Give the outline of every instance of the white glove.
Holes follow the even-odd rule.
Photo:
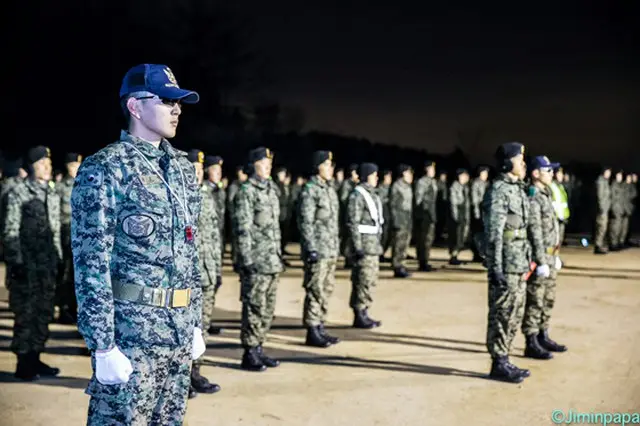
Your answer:
[[[548,278],[550,275],[550,269],[548,265],[544,264],[545,265],[538,265],[536,269],[536,275],[539,277]]]
[[[203,338],[201,329],[196,327],[193,332],[192,360],[196,360],[205,353],[206,349],[206,345]]]
[[[563,265],[561,260],[558,255],[557,257],[556,255],[555,260],[555,268],[558,272],[559,271],[561,270]]]
[[[114,385],[127,383],[133,370],[132,366],[128,358],[121,352],[117,346],[116,346],[107,352],[95,352],[96,364],[96,377],[99,382],[104,385]]]

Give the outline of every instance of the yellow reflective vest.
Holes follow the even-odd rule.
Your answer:
[[[552,203],[557,216],[559,221],[566,221],[570,218],[570,213],[567,194],[563,186],[555,181],[551,183],[550,187],[552,194]]]

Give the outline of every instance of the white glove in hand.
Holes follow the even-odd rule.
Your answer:
[[[548,278],[550,275],[550,269],[548,265],[544,264],[545,265],[538,265],[536,269],[536,275],[539,277]]]
[[[193,333],[192,360],[196,360],[205,353],[206,345],[202,336],[202,329],[195,327]]]
[[[133,370],[132,366],[128,358],[116,346],[107,352],[95,352],[96,364],[96,377],[99,382],[104,385],[114,385],[127,383]]]
[[[559,271],[561,270],[563,265],[561,260],[558,255],[557,257],[556,255],[555,260],[555,268],[558,272]]]

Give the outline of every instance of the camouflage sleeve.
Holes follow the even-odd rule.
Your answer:
[[[54,208],[55,209],[54,214],[55,222],[55,226],[53,230],[53,236],[54,244],[56,251],[58,255],[58,262],[62,262],[63,256],[62,250],[61,235],[61,205],[62,199],[58,198],[57,202]]]
[[[543,241],[542,228],[542,209],[539,200],[535,197],[530,198],[530,211],[528,227],[528,234],[533,252],[534,261],[539,265],[549,264],[546,258],[546,253]]]
[[[605,212],[606,208],[605,209],[606,203],[606,190],[605,185],[607,185],[607,182],[603,180],[599,179],[596,184],[597,199],[598,209],[600,213]]]
[[[343,204],[348,203],[349,195],[350,197],[349,185],[348,185],[345,180],[341,186],[339,192],[339,199],[341,204]]]
[[[315,201],[311,188],[306,185],[301,194],[298,219],[299,217],[299,228],[302,246],[307,252],[317,251],[318,249],[315,245],[315,234],[314,225],[316,210],[316,199]]]
[[[253,264],[252,253],[252,239],[253,217],[253,201],[250,193],[247,187],[243,186],[236,196],[235,205],[235,211],[236,221],[235,225],[237,240],[239,265],[246,266]]]
[[[486,261],[489,272],[498,273],[503,273],[503,267],[502,261],[503,257],[503,235],[507,217],[508,200],[497,191],[494,191],[491,197],[487,200],[488,204],[489,214],[488,220],[485,221],[485,236],[487,245],[486,250]]]
[[[462,192],[462,187],[458,185],[452,185],[450,189],[449,202],[450,200],[450,213],[452,218],[454,222],[458,222],[459,220],[458,214],[459,206],[464,203],[464,196]]]
[[[480,219],[481,216],[480,211],[480,205],[482,201],[482,193],[481,188],[479,182],[474,181],[472,185],[471,192],[471,196],[472,200],[474,219]]]
[[[349,197],[348,201],[346,225],[355,251],[361,250],[363,249],[362,240],[362,236],[359,231],[358,227],[365,208],[365,202],[363,196],[356,191],[353,191]]]
[[[436,185],[429,185],[427,189],[425,198],[428,204],[432,220],[436,219],[437,206],[438,186]]]
[[[226,211],[226,206],[227,194],[226,190],[222,189],[221,192],[220,212],[219,219],[221,222],[221,227],[223,227],[224,223],[224,219]]]
[[[213,249],[213,257],[217,266],[216,271],[216,276],[222,276],[222,258],[223,258],[221,245],[222,243],[222,238],[221,236],[222,232],[219,227],[215,227],[218,228],[214,232],[214,237],[212,251]]]
[[[83,336],[90,350],[107,350],[114,346],[114,305],[111,282],[110,261],[117,221],[115,181],[100,164],[86,160],[79,170],[71,196],[72,214],[71,228],[76,294],[78,305],[78,329]]]
[[[22,221],[22,202],[18,192],[15,188],[6,195],[6,214],[3,233],[3,241],[5,253],[5,259],[8,264],[18,265],[23,263],[20,242],[20,225]]]
[[[389,199],[390,211],[391,221],[391,225],[395,227],[395,226],[399,224],[400,216],[399,218],[400,209],[402,205],[402,194],[398,186],[394,183],[391,187]]]
[[[235,197],[237,195],[238,187],[236,184],[233,184],[229,186],[227,194],[227,210],[232,210]]]
[[[422,180],[420,180],[416,183],[414,197],[415,206],[419,208],[422,207],[423,202],[426,194],[426,186],[428,185],[424,185]]]

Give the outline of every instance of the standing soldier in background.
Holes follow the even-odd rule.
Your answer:
[[[638,189],[637,187],[638,177],[636,173],[632,173],[631,176],[631,183],[628,188],[629,192],[630,207],[629,222],[629,229],[626,236],[625,245],[628,247],[637,247],[638,243],[632,240],[632,234],[634,218],[634,214],[636,210],[637,193]]]
[[[202,309],[203,339],[206,344],[209,334],[208,330],[213,313],[216,293],[221,284],[221,258],[219,238],[218,216],[215,207],[215,202],[209,187],[203,184],[204,172],[204,153],[199,150],[191,150],[188,154],[188,159],[194,166],[197,181],[200,187],[201,195],[201,209],[198,221],[198,234],[196,238],[201,279],[202,295]],[[191,373],[191,382],[189,390],[189,399],[194,398],[199,393],[211,394],[220,391],[220,385],[210,383],[207,379],[200,374],[200,369],[204,356],[200,357],[193,361]]]
[[[336,265],[339,248],[338,232],[339,222],[339,203],[337,195],[331,185],[333,174],[332,152],[326,151],[317,151],[313,154],[312,163],[312,171],[313,175],[302,191],[298,213],[298,222],[304,267],[304,279],[303,286],[306,294],[303,311],[303,322],[307,329],[306,345],[316,347],[326,347],[339,342],[338,338],[327,335],[324,326],[327,316],[329,301],[334,289]]]
[[[231,250],[232,264],[234,267],[234,271],[237,272],[235,267],[237,259],[236,251],[237,249],[236,244],[236,240],[233,234],[233,227],[231,224],[233,220],[234,204],[235,198],[241,186],[248,178],[248,176],[245,171],[246,166],[238,166],[236,169],[236,178],[229,186],[227,190],[227,204],[226,208],[229,221],[228,223],[231,237]]]
[[[597,210],[595,222],[595,241],[594,254],[606,254],[605,243],[609,222],[609,215],[611,207],[611,187],[609,182],[611,175],[611,168],[603,168],[603,171],[596,181],[597,206]]]
[[[551,313],[555,303],[557,273],[562,265],[558,253],[560,243],[559,224],[553,204],[550,187],[553,181],[553,169],[557,167],[558,163],[551,163],[547,157],[540,156],[533,159],[531,172],[532,184],[529,188],[530,206],[530,212],[528,228],[528,237],[531,244],[533,259],[537,266],[527,284],[526,302],[522,326],[522,331],[526,339],[525,357],[544,360],[553,358],[552,352],[563,352],[568,349],[563,345],[559,345],[549,338],[548,331]]]
[[[423,272],[429,272],[433,270],[432,266],[429,264],[430,252],[435,236],[435,228],[437,220],[437,207],[438,185],[435,179],[436,167],[436,163],[430,160],[425,162],[425,175],[418,180],[415,187],[415,202],[416,216],[418,225],[417,244],[417,254],[419,265],[419,270]]]
[[[92,353],[93,374],[86,391],[90,395],[88,425],[141,424],[182,424],[186,408],[192,362],[205,352],[201,321],[201,288],[198,255],[195,239],[197,235],[197,219],[200,212],[200,192],[194,169],[185,152],[176,149],[166,140],[175,136],[183,103],[196,103],[199,98],[197,93],[180,89],[171,70],[163,65],[143,64],[131,68],[125,76],[120,91],[121,104],[129,130],[121,132],[119,141],[111,144],[84,160],[78,172],[72,195],[72,243],[78,304],[78,328]]]
[[[290,187],[287,181],[287,168],[281,167],[276,170],[276,185],[278,189],[279,207],[280,209],[279,224],[281,232],[281,252],[288,255],[289,254],[286,250],[287,243],[289,242],[290,232]],[[284,262],[286,266],[290,266],[289,262],[285,261]]]
[[[8,195],[15,187],[25,179],[26,173],[22,167],[23,161],[22,159],[17,159],[12,162],[5,161],[4,170],[4,178],[1,183],[0,188],[0,241],[2,245],[3,261],[4,259],[6,262],[5,253],[4,233],[7,209]],[[8,265],[5,265],[5,288],[10,291],[12,287],[13,275]]]
[[[565,230],[570,217],[570,213],[568,201],[569,199],[566,191],[563,185],[564,179],[564,170],[560,166],[555,174],[555,180],[551,183],[550,187],[552,194],[553,204],[559,223],[560,246],[564,242]]]
[[[392,172],[389,170],[383,170],[383,182],[379,184],[376,190],[382,204],[384,222],[381,239],[382,253],[380,261],[385,261],[384,255],[391,244],[391,215],[389,198],[392,181]]]
[[[75,295],[75,291],[73,269],[73,256],[71,248],[71,195],[76,175],[82,160],[82,156],[76,153],[68,153],[65,158],[65,165],[68,172],[56,187],[61,200],[61,227],[62,265],[59,272],[58,281],[58,285],[56,291],[56,303],[59,308],[59,322],[62,324],[74,324],[77,320],[77,303]]]
[[[332,180],[332,185],[338,195],[338,193],[344,180],[344,171],[341,167],[335,171],[335,175],[333,181]]]
[[[10,349],[16,354],[18,359],[15,377],[27,381],[35,380],[42,376],[55,376],[59,374],[59,369],[51,367],[41,361],[40,357],[49,336],[49,324],[53,318],[55,291],[57,274],[62,258],[60,235],[60,199],[54,188],[52,180],[52,167],[49,147],[38,146],[29,150],[27,157],[29,177],[15,186],[8,194],[4,233],[5,259],[12,278],[12,285],[9,304],[14,314],[13,338]]]
[[[350,233],[347,227],[347,207],[350,194],[359,182],[358,169],[358,164],[351,164],[348,169],[349,179],[344,180],[340,188],[339,197],[341,208],[341,230],[340,252],[345,258],[345,268],[351,268],[353,260],[348,254],[347,251],[350,245]]]
[[[211,156],[207,155],[205,158],[204,167],[208,177],[207,184],[210,188],[215,201],[216,211],[218,218],[225,218],[226,202],[226,191],[222,179],[222,171],[223,159],[219,156]],[[224,256],[225,248],[225,242],[224,238],[225,234],[224,226],[225,224],[224,220],[220,220],[218,223],[220,235],[221,255]]]
[[[240,269],[242,310],[241,340],[244,351],[241,367],[250,371],[263,371],[268,367],[277,367],[280,362],[265,355],[262,347],[271,326],[275,310],[278,279],[283,269],[279,225],[279,202],[277,190],[270,179],[272,164],[272,155],[269,149],[261,147],[249,151],[249,163],[253,164],[255,172],[242,186],[236,197],[234,227],[238,242],[238,260]]]
[[[368,329],[379,327],[382,323],[369,317],[368,310],[373,302],[372,295],[373,289],[377,283],[379,268],[379,259],[382,249],[380,243],[383,222],[381,202],[375,191],[378,181],[378,168],[376,164],[370,163],[362,163],[359,169],[359,175],[361,182],[349,196],[347,211],[347,224],[350,236],[350,251],[355,259],[355,264],[351,274],[352,289],[350,299],[350,306],[354,312],[354,327]]]
[[[450,256],[449,265],[461,265],[462,263],[458,258],[459,253],[463,250],[468,237],[471,213],[470,208],[471,203],[468,184],[469,178],[468,172],[464,169],[458,169],[456,172],[457,176],[457,180],[452,184],[449,193],[450,210],[449,213],[450,222],[449,233],[449,248]]]
[[[298,226],[297,220],[297,216],[300,200],[300,196],[303,189],[306,183],[306,179],[302,176],[297,176],[296,181],[291,187],[290,202],[288,207],[291,215],[291,220],[289,226],[291,227],[291,231],[290,238],[295,241],[299,241]],[[333,190],[333,179],[328,184]],[[337,198],[337,192],[336,194],[336,200]]]
[[[625,194],[624,198],[625,202],[625,214],[623,218],[621,230],[620,244],[621,248],[626,248],[629,234],[630,223],[632,219],[632,215],[634,210],[634,197],[632,188],[635,189],[632,180],[632,174],[626,174],[625,181],[623,186],[625,190]]]
[[[625,184],[623,181],[623,171],[619,170],[615,176],[615,180],[611,185],[611,220],[609,228],[610,251],[620,251],[622,248],[622,234],[624,219],[626,215],[626,189]]]
[[[437,211],[437,216],[441,219],[436,222],[436,241],[442,241],[444,238],[444,234],[447,230],[447,219],[449,216],[449,197],[448,176],[444,171],[440,173],[437,183],[438,188]]]
[[[413,222],[413,192],[412,188],[413,178],[413,171],[411,167],[405,164],[398,165],[398,177],[391,187],[389,198],[389,205],[392,223],[392,239],[393,243],[392,256],[392,264],[394,271],[394,277],[399,278],[405,278],[411,276],[404,264],[406,257],[412,234]]]
[[[524,162],[524,146],[516,142],[501,145],[496,154],[500,174],[488,190],[483,203],[486,245],[486,255],[485,259],[488,269],[488,305],[487,348],[492,358],[491,378],[512,383],[519,383],[531,374],[528,370],[520,369],[509,362],[509,355],[515,334],[522,324],[526,294],[526,276],[530,268],[530,250],[527,238],[527,226],[529,219],[529,201],[522,187],[522,181],[526,174],[526,166]]]
[[[481,253],[481,246],[484,240],[483,234],[484,228],[482,216],[482,202],[488,186],[489,167],[481,166],[478,169],[478,175],[474,180],[471,187],[471,195],[472,211],[471,226],[472,240],[473,262],[482,262],[483,260]]]

